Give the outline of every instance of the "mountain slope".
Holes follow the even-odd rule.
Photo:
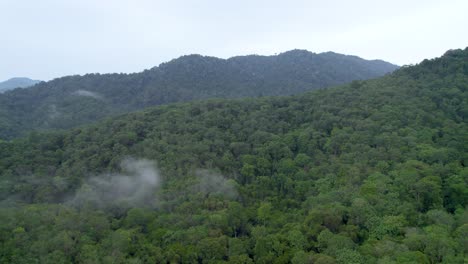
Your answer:
[[[155,107],[66,132],[33,134],[26,138],[0,143],[0,171],[2,208],[0,212],[0,263],[27,263],[39,258],[41,262],[180,263],[439,263],[466,263],[466,237],[468,229],[468,169],[468,121],[468,49],[449,52],[441,58],[424,61],[417,66],[406,67],[379,79],[353,82],[347,85],[294,96],[228,100],[213,99],[205,101]],[[151,169],[150,161],[157,163],[158,173]],[[141,185],[141,176],[146,174],[146,184]]]
[[[184,56],[146,71],[134,74],[91,74],[83,76],[70,76],[39,84],[32,88],[19,90],[0,95],[0,138],[14,138],[32,130],[57,129],[69,128],[101,119],[110,116],[156,105],[217,97],[221,98],[250,97],[273,95],[289,95],[348,82],[353,80],[374,78],[395,70],[397,66],[381,61],[367,61],[354,56],[347,56],[330,52],[318,54],[300,50],[294,50],[275,56],[251,56],[235,57],[227,60],[197,55]]]
[[[16,88],[24,88],[32,86],[40,82],[42,82],[41,81],[29,79],[30,78],[20,77],[16,77],[7,80],[3,82],[0,82],[0,93]]]

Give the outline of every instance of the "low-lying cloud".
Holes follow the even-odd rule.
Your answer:
[[[221,195],[227,198],[234,199],[238,197],[238,194],[235,186],[235,182],[231,180],[227,179],[221,175],[207,170],[199,170],[195,173],[198,179],[198,183],[193,186],[193,190],[196,192],[200,192],[206,194],[210,194]]]
[[[155,201],[154,193],[160,184],[160,175],[155,163],[144,159],[129,159],[122,161],[121,166],[124,173],[120,174],[109,174],[101,175],[89,178],[80,188],[69,202],[73,205],[79,207],[88,206],[92,206],[100,208],[113,207],[129,207],[152,206]]]
[[[91,97],[99,100],[104,98],[96,92],[92,92],[87,90],[78,90],[72,93],[75,95],[89,97]]]

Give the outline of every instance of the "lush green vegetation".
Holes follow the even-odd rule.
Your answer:
[[[83,76],[68,76],[39,84],[29,89],[18,89],[0,95],[0,139],[9,139],[25,135],[27,131],[71,128],[117,114],[125,113],[150,106],[210,98],[253,97],[279,95],[290,95],[310,90],[349,82],[353,80],[374,78],[395,70],[397,66],[381,61],[367,61],[357,57],[331,53],[315,54],[307,51],[295,50],[275,56],[252,56],[236,57],[226,60],[196,55],[182,57],[140,73],[130,74],[91,74]]]
[[[32,134],[25,138],[0,142],[0,173],[2,206],[0,212],[0,263],[335,263],[466,263],[468,250],[468,168],[468,95],[468,49],[451,51],[436,60],[427,60],[414,67],[405,67],[388,76],[368,81],[355,81],[350,84],[297,96],[228,100],[213,99],[207,101],[169,105],[149,109],[67,132]],[[90,196],[95,179],[109,179],[102,175],[128,173],[118,164],[129,157],[156,161],[162,177],[150,194],[134,203],[121,201],[102,204]],[[79,204],[75,203],[77,195],[85,193]]]

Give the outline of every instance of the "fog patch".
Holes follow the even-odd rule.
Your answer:
[[[80,89],[74,92],[73,91],[73,95],[89,97],[100,100],[104,98],[100,95],[98,93]]]
[[[54,104],[50,104],[52,105],[49,105],[48,111],[48,115],[49,119],[55,119],[60,117],[61,115],[61,113],[57,110],[57,106]]]
[[[124,173],[120,174],[105,174],[89,178],[78,190],[73,198],[67,202],[77,207],[90,206],[104,209],[110,207],[118,207],[123,208],[134,207],[153,206],[155,202],[154,194],[158,186],[160,186],[160,174],[154,162],[143,159],[135,159],[129,158],[120,163]]]
[[[227,179],[223,176],[217,173],[211,171],[205,170],[198,170],[195,174],[199,182],[192,187],[194,191],[208,195],[211,194],[220,195],[230,199],[234,199],[238,197],[238,193],[236,189],[236,184],[234,180]]]

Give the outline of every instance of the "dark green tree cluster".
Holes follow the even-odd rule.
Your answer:
[[[275,56],[250,56],[236,57],[225,60],[197,55],[184,56],[140,73],[128,74],[90,74],[83,76],[69,76],[42,83],[27,89],[17,89],[0,95],[0,139],[8,139],[24,136],[27,132],[35,130],[66,129],[93,122],[108,117],[152,106],[176,102],[182,102],[210,98],[256,97],[260,96],[289,95],[357,80],[375,78],[395,70],[397,66],[381,61],[368,61],[357,57],[331,53],[316,54],[307,51],[295,50]]]
[[[368,81],[355,81],[349,84],[295,96],[229,100],[214,99],[198,102],[175,104],[151,108],[66,132],[31,133],[28,137],[0,142],[0,220],[0,262],[5,263],[458,263],[466,263],[468,251],[468,121],[468,49],[450,51],[441,58],[424,61],[417,66],[405,67],[388,76]],[[143,158],[157,162],[161,177],[160,183],[144,201],[136,206],[116,203],[101,207],[92,202],[69,203],[96,176],[123,172],[120,164],[126,157]]]

